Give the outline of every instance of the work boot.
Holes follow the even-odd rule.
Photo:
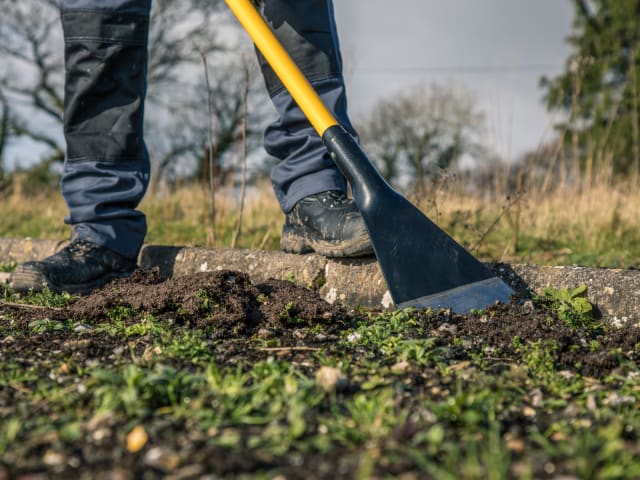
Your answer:
[[[287,214],[281,237],[281,250],[292,253],[300,253],[315,252],[328,257],[356,257],[374,254],[363,218],[353,200],[346,197],[345,193],[338,191],[328,191],[306,197],[297,203],[291,212]]]
[[[130,275],[136,267],[136,261],[128,259],[104,247],[85,240],[74,240],[59,252],[43,260],[27,262],[18,267],[12,276],[12,287],[16,292],[40,291],[46,288],[55,292],[68,292],[74,294],[86,294],[114,279]]]

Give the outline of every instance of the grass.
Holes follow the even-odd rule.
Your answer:
[[[432,219],[481,260],[517,263],[594,266],[625,268],[640,266],[640,218],[635,207],[640,201],[640,187],[609,180],[596,181],[581,189],[559,187],[554,189],[531,188],[515,196],[504,189],[491,187],[481,194],[469,192],[462,179],[452,178],[433,185],[428,198],[412,199]],[[147,195],[140,208],[147,214],[149,227],[146,243],[167,245],[210,246],[208,193],[204,185],[183,185],[168,193]],[[69,237],[70,229],[61,222],[67,211],[57,190],[43,190],[27,201],[18,187],[2,201],[5,206],[2,236],[44,238],[63,240]],[[241,248],[264,249],[277,249],[283,217],[269,185],[265,183],[252,190],[247,199],[242,230],[237,246]],[[230,247],[237,220],[239,199],[224,191],[218,193],[215,247]],[[6,264],[1,269],[9,270],[13,266]]]
[[[54,322],[44,319],[30,324],[28,333],[17,328],[16,319],[4,318],[0,325],[0,339],[28,336],[35,341],[62,338],[58,345],[97,340],[116,347],[112,356],[87,360],[57,349],[38,361],[8,357],[0,365],[0,388],[15,392],[0,421],[0,464],[34,456],[40,445],[49,445],[49,463],[55,473],[55,452],[67,452],[69,447],[107,434],[109,445],[130,445],[128,436],[135,428],[144,429],[148,443],[159,444],[169,435],[174,446],[199,441],[228,455],[251,451],[267,467],[283,458],[328,458],[330,464],[340,463],[358,479],[368,479],[381,469],[390,475],[409,469],[419,478],[454,479],[553,478],[555,474],[598,479],[628,479],[640,477],[640,457],[636,438],[640,429],[640,371],[637,364],[623,359],[620,369],[597,379],[559,369],[559,344],[552,340],[526,341],[514,337],[511,349],[467,347],[468,357],[455,354],[464,343],[463,332],[448,341],[424,333],[437,314],[410,309],[389,313],[362,313],[357,324],[342,331],[339,339],[303,359],[268,356],[221,364],[216,360],[225,342],[210,343],[205,331],[177,324],[171,316],[157,318],[117,306],[107,311],[105,322],[92,324],[89,331],[74,332],[74,322]],[[569,325],[577,337],[596,335],[590,327],[593,318],[578,301],[580,291],[552,291],[535,301],[540,308],[546,309],[550,326],[567,318],[583,320]],[[337,369],[349,380],[341,390],[321,389],[313,374],[321,365]],[[6,296],[4,300],[32,305],[61,306],[73,300],[47,292],[38,296]],[[268,469],[245,478],[272,478],[278,473]],[[120,459],[137,458],[131,446]],[[477,319],[493,313],[477,312]],[[169,452],[163,461],[173,462]]]

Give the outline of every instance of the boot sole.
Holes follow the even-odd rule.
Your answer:
[[[374,254],[373,248],[368,237],[361,238],[350,241],[343,241],[338,244],[323,240],[319,240],[313,239],[305,229],[286,226],[283,229],[280,244],[282,250],[288,253],[292,253],[301,254],[314,252],[329,258],[361,257],[366,256],[370,256]]]
[[[51,291],[57,293],[61,293],[65,292],[78,295],[85,295],[90,293],[94,290],[103,286],[113,280],[129,276],[131,273],[112,273],[90,282],[79,284],[71,284],[59,285],[47,279],[42,273],[35,270],[23,269],[18,268],[13,274],[11,278],[11,285],[13,290],[17,292],[24,293],[31,291],[37,292],[47,288]]]

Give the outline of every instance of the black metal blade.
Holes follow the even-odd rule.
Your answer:
[[[389,185],[379,173],[353,138],[341,126],[333,126],[324,133],[323,140],[337,165],[350,182],[354,199],[364,218],[379,263],[395,305],[400,308],[409,306],[424,307],[448,307],[459,313],[465,313],[473,309],[483,309],[497,300],[507,303],[513,291],[490,270],[430,220],[412,204]]]

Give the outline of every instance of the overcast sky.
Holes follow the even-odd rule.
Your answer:
[[[573,10],[569,0],[334,0],[348,89],[351,115],[354,120],[365,115],[377,101],[404,89],[423,83],[452,83],[473,92],[487,119],[487,136],[485,144],[505,158],[515,158],[525,152],[536,148],[542,140],[550,138],[549,119],[541,102],[542,92],[538,87],[540,76],[560,73],[569,51],[565,39],[570,34]],[[39,156],[37,148],[28,142],[18,142],[7,154],[10,166],[19,159],[35,161]]]
[[[535,149],[544,137],[549,138],[549,119],[541,102],[542,92],[538,86],[540,77],[559,73],[569,52],[565,39],[571,32],[573,8],[569,0],[334,0],[349,95],[350,109],[354,118],[365,113],[375,101],[412,85],[434,82],[459,84],[474,93],[487,118],[487,143],[503,156],[512,158],[528,150]]]

